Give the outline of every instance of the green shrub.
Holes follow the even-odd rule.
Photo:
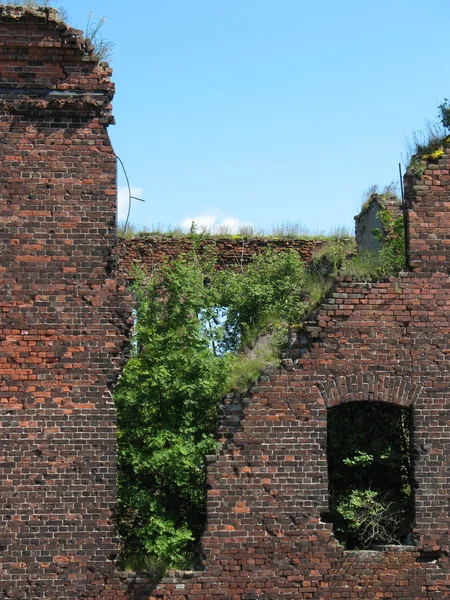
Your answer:
[[[348,263],[348,254],[354,252],[354,244],[341,240],[330,242],[317,254],[306,269],[297,252],[269,250],[252,258],[249,265],[217,271],[213,245],[210,254],[199,258],[198,246],[205,236],[191,232],[193,249],[190,254],[162,267],[150,277],[138,273],[133,289],[136,299],[136,324],[133,339],[133,355],[120,378],[114,394],[118,413],[118,497],[117,512],[123,547],[121,555],[122,565],[132,568],[147,568],[159,574],[169,567],[185,568],[197,565],[196,548],[205,525],[206,455],[217,452],[218,446],[215,436],[218,406],[223,395],[233,389],[244,391],[255,382],[266,367],[277,368],[291,329],[302,322],[327,293],[333,276]]]
[[[216,453],[218,446],[214,436],[220,398],[232,388],[246,389],[268,364],[278,365],[280,340],[292,322],[298,322],[305,313],[301,292],[305,269],[297,252],[268,252],[254,258],[243,270],[216,271],[214,256],[198,259],[194,250],[190,255],[165,265],[150,278],[138,273],[133,290],[136,297],[136,324],[133,339],[133,356],[126,366],[114,393],[118,414],[118,495],[117,514],[123,546],[121,557],[122,565],[137,568],[144,566],[159,572],[168,566],[182,568],[196,565],[195,550],[205,524],[206,455]]]
[[[405,543],[410,535],[413,518],[411,495],[412,476],[411,455],[410,412],[403,407],[371,402],[355,402],[334,407],[328,410],[328,469],[330,498],[328,519],[333,523],[336,536],[346,548],[367,548],[375,544],[394,544]]]
[[[407,526],[410,515],[407,507],[403,503],[390,501],[387,497],[381,497],[380,493],[370,489],[352,490],[340,498],[334,509],[340,519],[340,536],[344,535],[347,547],[356,547],[360,549],[366,549],[376,545],[401,544],[408,530]]]
[[[227,319],[224,325],[224,346],[230,350],[241,349],[251,343],[271,324],[283,322],[287,324],[300,322],[305,313],[305,305],[302,299],[302,292],[305,276],[305,268],[297,252],[293,250],[280,252],[268,248],[264,253],[252,257],[250,263],[242,271],[230,270],[222,271],[216,275],[214,284],[217,291],[217,305],[228,307]]]

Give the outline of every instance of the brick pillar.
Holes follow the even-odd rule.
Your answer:
[[[57,21],[54,10],[0,7],[0,424],[1,440],[0,463],[0,591],[8,598],[57,598],[61,600],[98,596],[107,585],[117,551],[117,541],[111,511],[115,502],[115,410],[110,389],[121,367],[128,340],[129,297],[113,280],[112,250],[115,244],[116,160],[105,128],[112,122],[110,101],[114,90],[108,66],[97,61],[79,32]]]
[[[411,171],[405,175],[405,198],[408,209],[410,248],[410,264],[414,271],[427,272],[440,272],[449,273],[450,267],[450,149],[447,148],[443,157],[433,163],[429,162],[424,170],[420,177]]]

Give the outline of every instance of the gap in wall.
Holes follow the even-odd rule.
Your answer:
[[[334,524],[334,534],[345,549],[354,550],[374,549],[381,545],[396,545],[411,544],[414,518],[413,501],[413,463],[411,457],[412,409],[386,403],[361,401],[347,403],[328,409],[327,422],[327,450],[329,485],[329,511],[325,518]]]

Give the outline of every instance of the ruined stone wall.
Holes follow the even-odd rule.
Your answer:
[[[78,33],[57,22],[53,10],[29,10],[0,7],[0,447],[0,598],[61,600],[97,597],[108,586],[118,546],[112,514],[115,502],[115,410],[109,389],[121,369],[125,356],[129,296],[111,279],[112,251],[115,241],[116,161],[105,127],[111,122],[110,102],[113,92],[109,68],[98,64]]]
[[[355,233],[356,243],[359,251],[372,250],[380,250],[382,246],[382,241],[373,235],[372,231],[378,229],[383,236],[386,234],[380,212],[387,209],[391,215],[392,219],[396,219],[402,215],[402,207],[401,200],[394,196],[388,197],[378,194],[372,194],[363,207],[359,215],[355,216]]]

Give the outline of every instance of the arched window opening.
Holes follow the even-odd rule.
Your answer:
[[[337,538],[346,549],[366,549],[389,544],[410,544],[412,539],[412,529],[414,518],[412,491],[413,471],[411,457],[411,409],[379,402],[352,402],[328,409],[327,447],[329,484],[329,509],[328,518],[334,525],[334,532]]]

